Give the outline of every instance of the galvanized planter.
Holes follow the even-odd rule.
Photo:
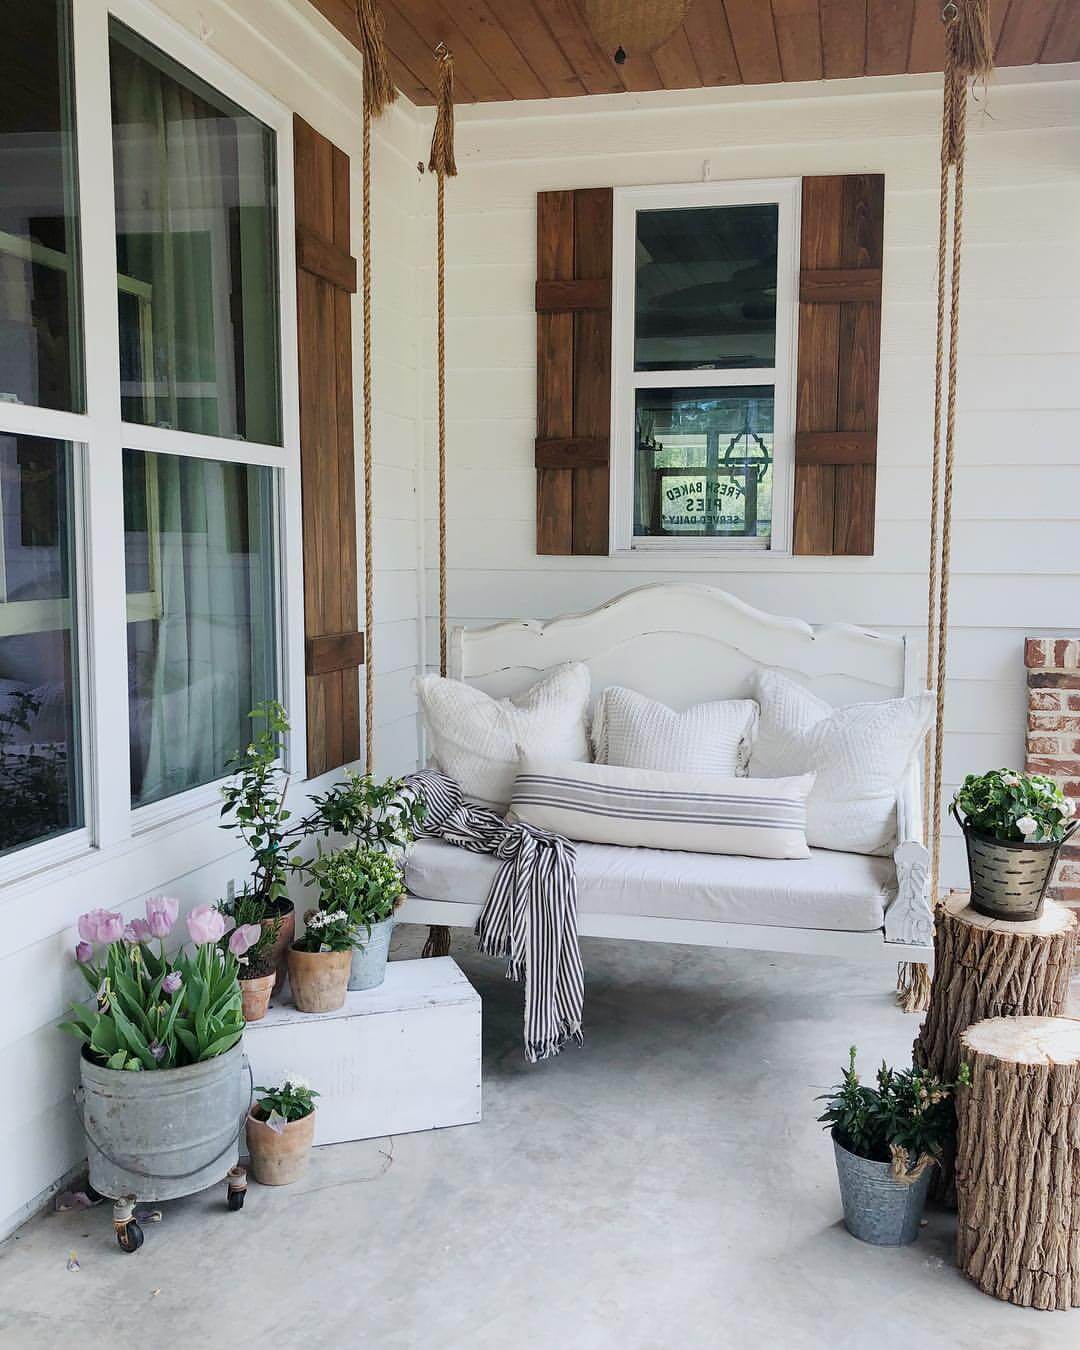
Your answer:
[[[358,936],[363,939],[363,945],[353,948],[348,989],[352,991],[364,990],[377,987],[384,982],[389,949],[396,916],[392,916],[371,926],[369,935],[363,925],[357,930]]]
[[[187,1067],[139,1072],[106,1069],[81,1056],[82,1119],[87,1141],[90,1185],[100,1194],[115,1199],[133,1195],[139,1202],[168,1200],[195,1193],[224,1179],[238,1159],[239,1138],[250,1101],[250,1076],[241,1042],[224,1054]]]
[[[1003,841],[977,830],[961,817],[954,805],[952,811],[965,836],[971,888],[971,906],[979,913],[995,919],[1017,922],[1037,919],[1042,913],[1045,894],[1062,846],[1076,828],[1076,821],[1071,824],[1060,842]]]
[[[891,1164],[873,1161],[851,1153],[838,1142],[834,1133],[833,1140],[846,1229],[857,1239],[874,1245],[895,1246],[910,1244],[917,1238],[933,1170],[926,1166],[921,1174],[912,1181],[897,1180],[893,1177]]]

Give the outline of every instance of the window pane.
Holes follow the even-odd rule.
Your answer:
[[[250,739],[249,711],[258,701],[277,696],[276,655],[273,471],[267,468],[126,450],[124,460],[132,803],[142,806],[223,776],[229,756]]]
[[[67,445],[40,437],[0,435],[0,854],[82,825],[81,777],[77,735],[76,659],[72,599],[73,521],[71,451]]]
[[[79,275],[69,10],[67,0],[10,0],[0,7],[0,47],[4,54],[4,86],[0,106],[0,399],[62,410],[83,411]]]
[[[637,213],[636,262],[635,369],[639,371],[682,369],[730,369],[774,365],[778,228],[778,206],[774,204],[643,211]]]
[[[111,70],[123,415],[128,421],[275,444],[281,444],[276,236],[275,140],[270,129],[116,21],[111,24]]]
[[[638,389],[636,407],[637,442],[635,459],[634,530],[635,536],[770,538],[771,532],[773,477],[773,426],[774,392],[771,386],[730,389]]]

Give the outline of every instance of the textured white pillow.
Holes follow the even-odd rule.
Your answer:
[[[516,698],[497,699],[463,682],[432,675],[417,677],[416,688],[429,739],[435,765],[458,782],[466,798],[501,812],[507,809],[521,754],[535,754],[576,761],[588,760],[587,708],[590,692],[590,675],[587,665],[575,663],[557,667]]]
[[[806,838],[806,799],[813,783],[813,775],[761,781],[710,774],[673,773],[524,757],[513,790],[511,809],[515,818],[580,841],[661,849],[770,858],[800,859],[809,857]]]
[[[714,773],[732,777],[746,771],[758,710],[754,700],[717,701],[697,705],[681,713],[630,689],[613,685],[604,691],[598,702],[591,727],[595,762],[649,770],[692,773]]]
[[[886,854],[896,846],[896,794],[933,718],[933,698],[928,692],[906,698],[833,707],[774,669],[757,672],[754,693],[760,706],[760,718],[749,769],[755,779],[814,771],[817,780],[808,800],[807,840],[811,846],[867,854]]]

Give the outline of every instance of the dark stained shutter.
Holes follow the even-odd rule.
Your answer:
[[[537,215],[537,433],[535,456],[537,475],[537,552],[543,554],[608,554],[609,459],[611,379],[612,188],[539,193]]]
[[[358,630],[358,614],[351,334],[351,301],[356,288],[356,263],[350,253],[349,157],[299,117],[294,118],[301,464],[302,473],[308,773],[311,777],[359,758],[361,752],[359,666],[364,660],[364,638]]]
[[[793,546],[795,554],[872,555],[874,544],[884,191],[883,176],[862,174],[803,179]]]

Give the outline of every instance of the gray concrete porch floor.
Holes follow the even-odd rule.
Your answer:
[[[587,1043],[533,1068],[520,1057],[521,993],[460,934],[453,952],[485,1000],[484,1121],[474,1126],[317,1149],[307,1178],[292,1189],[268,1190],[252,1184],[244,1211],[226,1214],[220,1189],[165,1205],[163,1222],[147,1226],[143,1251],[129,1258],[115,1246],[107,1208],[39,1216],[0,1248],[0,1348],[11,1350],[148,1345],[396,1350],[660,1350],[743,1347],[1045,1350],[1080,1346],[1080,1314],[1021,1311],[980,1294],[952,1266],[953,1217],[934,1213],[915,1246],[891,1250],[863,1246],[843,1231],[831,1146],[815,1122],[815,1095],[833,1082],[853,1040],[865,1070],[907,1057],[918,1022],[895,1009],[887,968],[759,954],[586,940]],[[395,940],[395,955],[416,955],[421,933],[404,928]],[[82,1269],[65,1268],[73,1249]]]

